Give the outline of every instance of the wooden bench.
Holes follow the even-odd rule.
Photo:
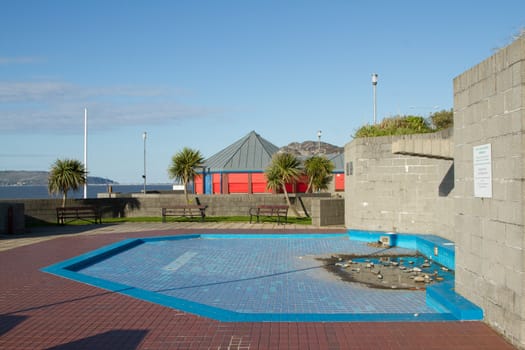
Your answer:
[[[250,218],[250,223],[252,223],[253,217],[256,217],[256,222],[259,223],[261,217],[276,217],[279,225],[281,222],[281,218],[284,218],[284,221],[287,222],[288,205],[259,205],[256,207],[250,208],[249,212]]]
[[[56,207],[57,220],[57,224],[64,224],[71,221],[78,220],[82,220],[95,223],[102,223],[100,213],[98,209],[94,206],[81,206],[77,207]]]
[[[201,221],[204,221],[206,215],[205,212],[208,205],[178,205],[169,207],[162,208],[162,222],[166,222],[166,217],[170,216],[179,217],[187,217],[191,218],[199,216],[201,217]]]

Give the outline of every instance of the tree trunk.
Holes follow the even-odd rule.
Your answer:
[[[310,189],[312,189],[313,179],[311,179],[313,178],[309,179],[308,185],[306,190],[305,193],[309,193],[314,192]]]
[[[286,189],[286,185],[284,184],[282,184],[283,192],[284,190],[285,197],[287,204],[292,211],[295,215],[296,217],[300,217],[300,215],[295,207],[296,206],[292,206]]]
[[[189,205],[189,198],[187,190],[187,182],[184,182],[184,193],[186,201],[186,204]]]

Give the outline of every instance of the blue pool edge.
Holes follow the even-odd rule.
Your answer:
[[[454,249],[452,243],[438,236],[391,233],[375,231],[368,231],[350,230],[346,233],[319,234],[199,234],[168,236],[128,239],[114,243],[61,262],[42,268],[41,271],[58,276],[143,300],[225,322],[382,322],[458,321],[477,321],[483,319],[483,310],[454,291],[454,281],[440,283],[426,288],[426,302],[428,306],[438,311],[437,314],[428,313],[414,314],[407,313],[363,314],[277,314],[240,313],[161,294],[122,284],[84,275],[77,272],[83,268],[146,242],[169,240],[176,240],[202,238],[209,239],[247,238],[325,238],[347,236],[353,240],[371,242],[375,242],[385,235],[389,235],[398,247],[416,249],[424,255],[449,268],[454,270]]]

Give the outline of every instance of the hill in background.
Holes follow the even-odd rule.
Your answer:
[[[0,171],[0,186],[13,186],[32,185],[36,186],[43,185],[47,186],[48,180],[49,172],[45,171]],[[117,184],[112,180],[104,178],[88,176],[88,184]]]
[[[285,152],[293,154],[297,156],[304,156],[308,157],[320,154],[338,154],[344,152],[344,148],[340,147],[327,143],[323,142],[311,141],[306,141],[301,143],[295,142],[289,144],[279,149],[279,152]]]

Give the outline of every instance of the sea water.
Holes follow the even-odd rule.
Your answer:
[[[0,186],[0,199],[38,199],[61,198],[61,194],[50,195],[47,186],[39,185],[41,186]],[[145,185],[116,185],[111,185],[113,193],[142,193]],[[97,193],[107,193],[109,189],[107,185],[88,185],[87,194],[87,198],[97,198]],[[146,191],[167,191],[172,190],[172,184],[153,184],[146,186]],[[68,192],[68,198],[83,198],[84,191],[82,186],[78,191],[72,191]]]

